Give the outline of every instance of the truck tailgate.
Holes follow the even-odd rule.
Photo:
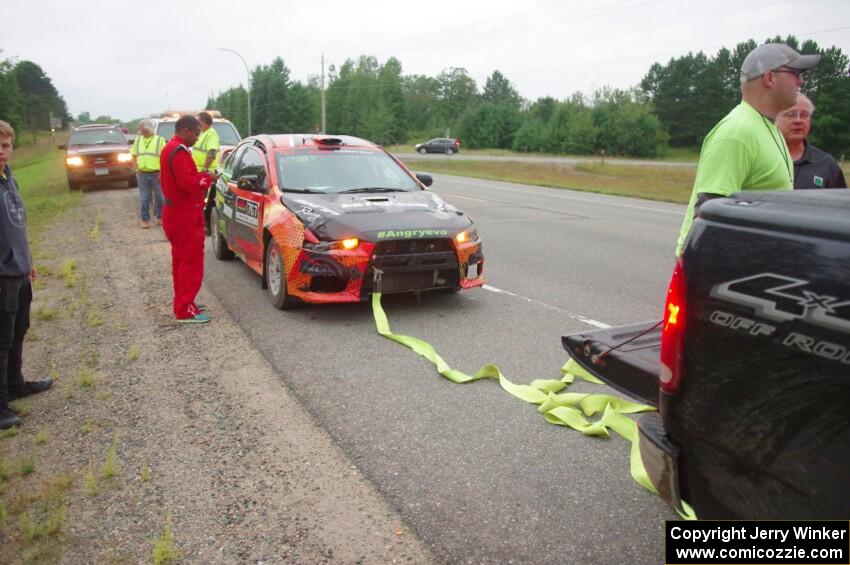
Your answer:
[[[614,388],[647,404],[657,407],[659,392],[658,378],[660,366],[661,326],[658,322],[653,321],[630,325],[567,335],[562,337],[563,346],[571,356],[584,368]]]

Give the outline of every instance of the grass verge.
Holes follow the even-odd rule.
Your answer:
[[[480,156],[521,157],[536,157],[540,158],[551,157],[593,158],[593,155],[570,155],[540,152],[527,153],[504,149],[466,149],[461,146],[461,152],[466,155]],[[699,150],[685,148],[666,148],[662,153],[651,159],[672,162],[688,162],[697,163],[699,156]],[[384,149],[394,154],[407,154],[416,153],[415,145],[411,143],[387,146]],[[644,161],[644,159],[615,156],[610,156],[613,158],[627,160]]]
[[[426,172],[442,173],[493,180],[640,198],[644,199],[680,203],[687,203],[690,197],[696,170],[689,167],[639,166],[586,163],[571,165],[501,161],[467,161],[419,160],[411,159],[405,162],[409,167]]]
[[[55,146],[66,141],[67,133],[57,133],[55,137],[43,134],[37,141],[14,151],[10,162],[28,215],[28,230],[31,243],[38,241],[45,226],[63,212],[81,202],[83,196],[78,192],[71,193],[68,189],[63,159],[64,153]]]

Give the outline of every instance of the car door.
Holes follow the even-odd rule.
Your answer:
[[[268,170],[265,153],[261,151],[255,146],[248,146],[240,153],[228,186],[230,205],[233,211],[228,230],[228,245],[236,252],[255,270],[262,272],[263,251],[262,224],[263,205],[268,191]]]
[[[243,154],[248,147],[247,144],[236,148],[231,155],[226,160],[223,165],[221,176],[217,182],[217,189],[221,195],[221,200],[219,210],[219,219],[224,225],[223,233],[230,249],[235,250],[235,239],[232,233],[234,221],[234,206],[236,197],[235,190],[236,179],[235,172]]]

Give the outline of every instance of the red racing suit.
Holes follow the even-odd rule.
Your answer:
[[[205,235],[203,214],[205,197],[213,179],[205,173],[199,173],[188,149],[176,134],[166,145],[160,156],[162,190],[164,201],[162,220],[163,228],[172,248],[172,271],[174,295],[173,310],[177,319],[191,318],[199,313],[194,301],[202,285]]]

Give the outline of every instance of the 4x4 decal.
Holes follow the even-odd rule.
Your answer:
[[[802,279],[770,273],[763,273],[720,284],[712,288],[711,296],[726,301],[753,307],[757,316],[780,322],[785,322],[799,319],[815,325],[850,333],[850,301],[815,292],[809,288],[812,283]]]

